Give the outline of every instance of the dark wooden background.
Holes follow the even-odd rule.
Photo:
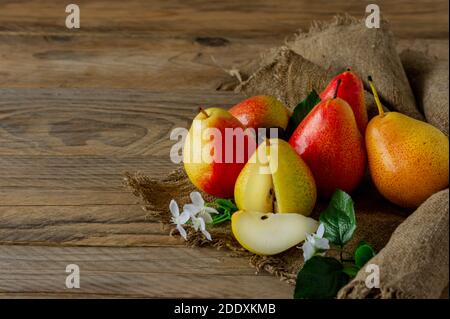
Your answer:
[[[139,170],[152,176],[163,176],[173,167],[167,153],[173,142],[167,137],[174,127],[187,127],[198,106],[230,106],[242,98],[231,92],[215,91],[229,76],[220,68],[229,68],[258,55],[263,50],[281,44],[299,28],[306,29],[313,20],[323,20],[343,11],[362,18],[367,3],[378,3],[383,14],[390,20],[398,41],[398,49],[416,48],[442,59],[448,59],[448,0],[373,1],[349,0],[330,1],[270,0],[192,1],[178,0],[76,1],[81,10],[81,29],[67,31],[65,23],[67,1],[35,0],[10,1],[0,0],[0,297],[261,297],[290,298],[293,288],[262,272],[257,277],[245,258],[232,257],[215,250],[186,248],[181,241],[168,236],[155,221],[148,219],[136,198],[122,188],[122,172]],[[70,290],[65,287],[65,266],[74,262],[81,267],[81,288]]]

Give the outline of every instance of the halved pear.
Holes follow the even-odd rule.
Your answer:
[[[296,213],[309,216],[313,209],[316,201],[316,186],[312,173],[307,165],[287,142],[280,139],[270,139],[262,143],[254,153],[242,170],[236,182],[234,191],[235,201],[239,209],[250,211],[285,213]]]
[[[315,219],[298,214],[282,214],[264,213],[240,210],[232,215],[231,227],[235,238],[243,247],[253,253],[260,255],[272,255],[280,253],[296,245],[305,240],[307,233],[315,233],[319,224]]]

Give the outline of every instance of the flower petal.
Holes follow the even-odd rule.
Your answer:
[[[303,255],[304,259],[305,262],[311,258],[315,253],[315,249],[314,248],[309,242],[305,242],[302,247],[303,251]]]
[[[320,239],[315,241],[315,246],[317,249],[324,250],[330,249],[329,243],[328,239],[324,238],[322,238]]]
[[[208,213],[211,214],[219,214],[219,213],[215,208],[211,207],[205,206],[203,210]]]
[[[177,227],[176,227],[179,232],[182,238],[183,237],[186,241],[187,239],[187,234],[185,230],[181,225],[177,225]]]
[[[210,214],[204,211],[201,211],[198,216],[203,219],[206,224],[209,224],[213,222],[213,220]]]
[[[193,217],[195,217],[200,211],[198,207],[192,204],[186,204],[183,206],[183,210],[189,212],[189,214]]]
[[[195,231],[199,231],[198,230],[200,226],[199,218],[198,218],[194,216],[194,217],[191,218],[192,224],[193,227]]]
[[[170,211],[174,217],[178,217],[179,215],[179,209],[178,205],[175,200],[172,199],[170,202],[169,207]]]
[[[203,230],[202,232],[204,236],[205,236],[207,240],[211,241],[212,239],[210,234],[207,230]]]
[[[200,229],[202,232],[206,230],[206,227],[204,219],[201,217],[198,218],[199,221]]]
[[[188,211],[183,211],[181,215],[179,216],[178,221],[180,224],[184,224],[188,221],[191,216]]]
[[[322,238],[324,234],[325,229],[324,224],[321,223],[318,228],[316,232],[317,237]]]
[[[198,192],[191,192],[190,195],[191,200],[194,205],[200,208],[202,208],[203,207],[205,203],[200,193]]]

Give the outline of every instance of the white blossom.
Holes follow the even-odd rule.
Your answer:
[[[193,226],[196,231],[200,230],[205,237],[209,240],[211,241],[212,239],[210,234],[206,229],[206,225],[204,219],[201,217],[191,217],[192,222]]]
[[[218,214],[217,210],[211,207],[205,206],[205,202],[199,192],[191,192],[190,197],[193,204],[188,204],[184,205],[183,210],[189,212],[191,218],[202,218],[205,223],[208,224],[212,223],[213,219],[212,220],[211,214]]]
[[[169,208],[172,215],[171,222],[176,225],[176,227],[182,237],[186,240],[187,240],[187,235],[186,231],[183,227],[182,225],[183,225],[189,220],[190,216],[189,212],[185,211],[184,211],[180,214],[178,205],[175,200],[172,199],[169,205]]]
[[[323,237],[325,230],[324,225],[320,224],[315,234],[307,234],[306,239],[302,247],[304,259],[305,262],[314,256],[314,255],[323,253],[330,248],[328,239]]]

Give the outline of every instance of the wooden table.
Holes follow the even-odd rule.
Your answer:
[[[218,86],[229,77],[221,68],[229,68],[255,56],[265,49],[279,45],[299,28],[307,28],[311,21],[327,19],[340,11],[363,17],[366,3],[378,2],[383,14],[391,20],[393,29],[399,39],[399,50],[425,43],[425,51],[446,60],[448,54],[448,0],[398,1],[362,1],[358,0],[320,1],[241,1],[128,0],[124,1],[98,0],[76,0],[81,10],[81,29],[68,31],[65,27],[67,1],[41,0],[1,1],[0,7],[0,297],[263,297],[290,298],[293,291],[291,287],[266,274],[256,275],[245,258],[231,256],[217,250],[186,248],[180,240],[169,237],[156,221],[147,218],[138,200],[122,188],[122,172],[139,170],[151,176],[162,176],[172,169],[167,150],[175,143],[167,138],[174,127],[187,127],[198,106],[230,106],[241,98],[232,92],[216,91]],[[66,264],[79,264],[81,272],[81,289],[66,289]]]

